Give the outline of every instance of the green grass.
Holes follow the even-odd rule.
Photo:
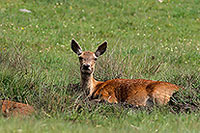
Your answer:
[[[18,119],[0,119],[0,123],[1,125],[0,130],[5,132],[120,132],[175,132],[198,132],[200,128],[199,119],[199,115],[191,114],[190,115],[184,114],[177,115],[171,114],[170,113],[164,114],[156,111],[151,114],[150,115],[144,112],[131,113],[124,117],[120,118],[120,119],[113,116],[108,119],[104,119],[100,116],[96,115],[91,121],[91,119],[83,120],[78,122],[74,122],[66,120],[60,119],[48,119],[48,118],[40,120],[34,119],[26,119],[22,121]],[[98,120],[99,121],[95,121],[96,116]]]
[[[103,132],[107,131],[128,132],[198,132],[200,127],[199,122],[200,92],[200,27],[200,0],[194,0],[189,1],[183,0],[164,0],[163,4],[155,0],[143,0],[137,1],[127,0],[123,1],[109,0],[84,1],[80,0],[73,1],[59,0],[42,0],[38,1],[26,0],[6,0],[0,2],[0,99],[8,99],[33,105],[38,111],[33,118],[23,120],[0,118],[0,130],[7,132],[42,132],[69,131],[79,132],[96,131]],[[99,80],[105,80],[118,77],[125,78],[143,78],[147,79],[167,81],[184,87],[176,97],[177,102],[160,108],[154,107],[150,112],[146,110],[135,110],[131,108],[125,108],[106,104],[94,105],[82,103],[81,111],[77,111],[75,101],[78,96],[77,89],[80,81],[78,60],[75,54],[71,51],[70,42],[72,38],[76,39],[84,50],[88,50],[95,51],[99,44],[106,40],[108,41],[108,49],[105,54],[98,59],[95,74],[95,78]],[[19,9],[29,9],[31,13],[20,12]]]

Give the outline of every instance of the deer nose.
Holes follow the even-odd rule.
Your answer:
[[[88,70],[90,68],[90,64],[83,64],[83,69]]]

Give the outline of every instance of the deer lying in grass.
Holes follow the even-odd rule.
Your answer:
[[[35,110],[34,109],[33,107],[26,104],[21,103],[7,100],[0,100],[0,107],[2,112],[4,116],[8,117],[9,116],[25,116],[33,114]]]
[[[170,98],[174,92],[178,91],[180,87],[170,83],[161,81],[156,81],[141,79],[116,79],[108,80],[104,82],[100,81],[96,81],[93,77],[93,75],[97,58],[105,52],[107,47],[107,42],[105,42],[99,46],[96,52],[92,52],[88,51],[83,52],[81,48],[78,44],[73,38],[71,42],[71,47],[74,52],[78,55],[80,63],[81,79],[81,85],[84,90],[88,92],[89,92],[88,96],[91,100],[93,99],[97,99],[107,101],[110,103],[117,103],[124,102],[138,106],[145,106],[149,104],[147,103],[155,103],[160,105],[164,105],[167,104],[170,99]]]

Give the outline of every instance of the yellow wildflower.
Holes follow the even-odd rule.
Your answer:
[[[70,6],[69,9],[72,10],[72,6]]]

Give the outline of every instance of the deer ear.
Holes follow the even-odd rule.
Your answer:
[[[71,44],[71,49],[78,55],[80,55],[82,53],[82,49],[81,48],[75,40],[76,39],[72,39]]]
[[[107,41],[105,41],[105,42],[101,44],[98,48],[95,53],[96,56],[98,57],[103,54],[106,50],[107,46]]]

